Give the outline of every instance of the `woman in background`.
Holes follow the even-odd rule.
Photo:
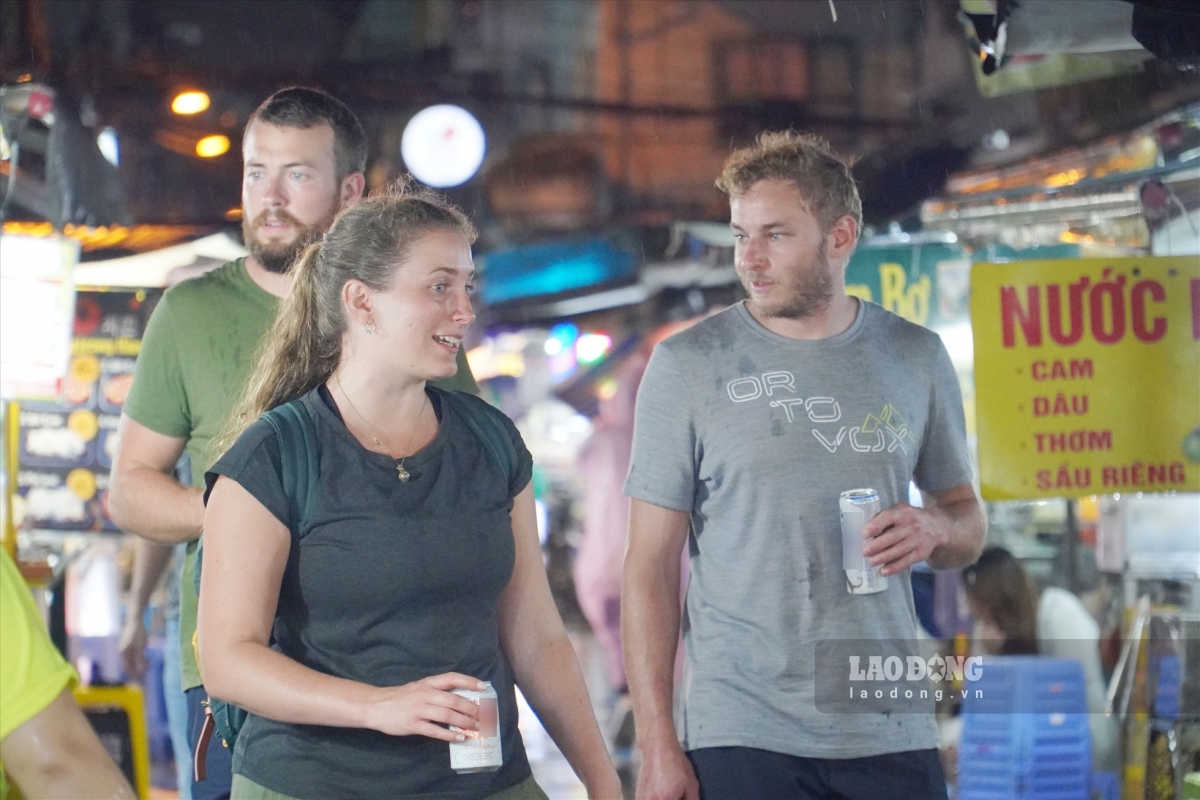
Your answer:
[[[1078,598],[1069,591],[1055,587],[1038,590],[1015,557],[1003,547],[993,546],[985,549],[976,563],[963,570],[963,583],[971,613],[976,622],[975,639],[987,653],[1009,655],[1030,654],[1077,660],[1082,664],[1086,688],[1092,742],[1093,762],[1097,770],[1114,771],[1117,764],[1119,731],[1116,718],[1105,715],[1106,687],[1101,667],[1099,648],[1099,626]]]

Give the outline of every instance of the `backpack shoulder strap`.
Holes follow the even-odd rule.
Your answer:
[[[298,535],[306,520],[310,518],[318,487],[319,450],[313,420],[300,398],[267,411],[263,416],[275,431],[280,449],[283,488],[291,511],[294,532]]]
[[[318,487],[319,457],[315,425],[301,398],[267,411],[262,417],[270,424],[278,439],[280,451],[283,489],[288,500],[294,535],[299,536],[306,520],[310,518]],[[249,712],[213,697],[208,700],[204,730],[215,731],[231,751]],[[195,774],[197,781],[204,778],[202,766],[208,743],[202,732],[202,741],[198,744],[195,756]],[[204,541],[201,536],[195,572],[195,589],[200,592],[201,556]]]
[[[502,412],[478,397],[460,392],[435,389],[460,416],[483,446],[489,457],[511,485],[519,467],[517,451],[505,423],[507,419]]]
[[[310,516],[317,490],[319,455],[315,429],[310,415],[298,399],[265,412],[262,416],[272,427],[279,442],[282,472],[281,478],[296,536],[302,530],[303,524]],[[197,548],[196,563],[193,579],[196,592],[200,592],[203,539],[201,535]]]

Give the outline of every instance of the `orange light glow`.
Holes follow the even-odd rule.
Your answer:
[[[206,92],[195,90],[180,92],[172,101],[171,108],[174,113],[180,115],[192,115],[200,113],[208,109],[210,105],[210,98]]]
[[[1083,179],[1087,174],[1085,170],[1079,169],[1073,169],[1062,172],[1060,172],[1046,179],[1045,185],[1051,187],[1059,187],[1071,185],[1076,183]]]
[[[1096,238],[1090,234],[1082,234],[1070,230],[1062,232],[1059,236],[1059,240],[1064,243],[1077,244],[1092,244],[1096,242]]]
[[[116,248],[138,252],[155,250],[210,233],[213,229],[196,226],[138,225],[128,227],[116,225],[95,227],[67,224],[62,229],[62,235],[79,241],[84,252]],[[50,222],[8,221],[3,224],[2,232],[6,234],[40,237],[57,235]]]
[[[230,140],[226,136],[219,134],[215,134],[201,138],[196,144],[195,149],[196,155],[205,158],[214,158],[225,154],[230,148]]]

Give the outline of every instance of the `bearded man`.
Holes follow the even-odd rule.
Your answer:
[[[203,479],[214,459],[212,448],[245,386],[262,339],[275,320],[280,299],[291,288],[291,264],[310,241],[327,231],[338,211],[362,198],[368,145],[360,122],[346,105],[330,95],[312,88],[294,87],[274,93],[253,112],[243,133],[242,228],[249,255],[167,290],[148,322],[132,385],[119,422],[119,445],[113,462],[109,509],[116,525],[144,537],[135,556],[135,592],[144,603],[169,557],[171,544],[188,543],[179,582],[179,625],[178,646],[183,690],[187,697],[189,748],[196,749],[207,701],[193,647],[198,598],[194,586],[195,552],[203,521]],[[206,778],[191,787],[194,800],[229,797],[232,769],[230,750],[215,745],[206,749]],[[478,392],[460,349],[458,375],[439,386]],[[192,485],[182,485],[172,476],[177,462],[185,451],[191,460]],[[130,624],[141,626],[136,603]],[[123,637],[137,649],[137,635]]]
[[[749,298],[663,341],[655,348],[638,393],[632,463],[624,492],[633,498],[622,602],[622,635],[642,763],[637,797],[647,799],[946,797],[932,714],[823,713],[819,707],[814,654],[823,641],[916,639],[909,569],[921,560],[941,569],[970,564],[982,546],[985,522],[971,479],[961,395],[951,362],[938,336],[845,292],[845,271],[861,227],[861,203],[849,167],[819,138],[788,132],[764,134],[756,145],[733,153],[716,185],[730,197],[735,265]],[[838,495],[864,485],[877,490],[884,510],[866,525],[864,554],[890,578],[886,589],[873,595],[848,594],[843,568]],[[686,654],[677,732],[673,718],[673,663],[681,621],[679,562],[686,543],[691,566],[683,628]],[[931,496],[923,509],[906,504],[910,480]]]

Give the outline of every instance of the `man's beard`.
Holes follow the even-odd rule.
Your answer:
[[[787,296],[773,298],[768,301],[756,300],[748,285],[752,273],[741,277],[750,298],[749,302],[753,311],[761,318],[777,318],[800,319],[807,317],[827,307],[834,295],[834,283],[829,271],[826,244],[823,239],[815,256],[805,269],[797,275],[788,277],[776,283],[775,287],[777,294],[781,292]]]
[[[282,210],[274,212],[264,211],[252,220],[244,218],[242,224],[244,243],[251,257],[267,271],[279,274],[289,273],[292,265],[306,247],[325,233],[331,225],[338,210],[336,206],[330,214],[315,225],[305,225],[289,213]],[[277,242],[263,243],[256,235],[266,221],[271,218],[285,222],[292,226],[297,234],[292,242]]]

